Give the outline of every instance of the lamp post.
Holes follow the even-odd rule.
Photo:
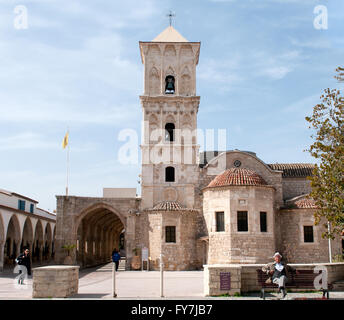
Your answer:
[[[160,297],[164,297],[163,292],[163,265],[163,256],[162,252],[163,244],[163,216],[161,212],[161,226],[160,224],[161,232],[161,238],[160,255]]]
[[[331,243],[331,239],[329,236],[328,240],[329,252],[329,262],[332,263],[332,256]],[[328,220],[328,233],[330,236],[330,229],[331,231],[330,227],[330,223]]]
[[[163,267],[162,254],[160,254],[160,297],[164,297],[163,292],[164,287],[163,278]]]
[[[112,284],[112,293],[114,298],[118,297],[117,296],[116,291],[116,265],[114,261],[112,264],[113,267],[112,272],[113,283]]]

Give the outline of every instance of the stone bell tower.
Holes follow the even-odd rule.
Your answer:
[[[153,40],[148,42],[140,42],[141,59],[144,66],[144,93],[140,97],[143,113],[143,137],[141,146],[142,156],[142,171],[141,176],[142,198],[142,209],[151,208],[161,201],[174,201],[187,208],[194,208],[195,187],[198,183],[199,173],[198,159],[199,149],[196,137],[197,119],[200,97],[196,95],[196,68],[199,58],[200,42],[189,42],[170,25]]]

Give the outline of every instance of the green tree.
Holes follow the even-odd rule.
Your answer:
[[[334,77],[340,82],[344,82],[344,69],[343,67],[339,67],[335,70],[337,71],[337,75]]]
[[[323,237],[332,238],[341,233],[344,227],[344,98],[338,89],[326,89],[320,98],[322,102],[313,108],[313,113],[310,117],[306,117],[306,120],[309,124],[309,128],[314,130],[315,134],[311,136],[314,141],[308,150],[312,156],[318,160],[319,164],[315,165],[313,176],[309,178],[311,182],[312,191],[310,195],[315,201],[318,208],[315,214],[315,223],[319,224],[323,217],[325,220],[324,226],[326,231],[323,232]],[[340,81],[344,81],[343,68],[338,68],[336,78]],[[327,226],[327,220],[331,225],[331,229],[328,233]]]

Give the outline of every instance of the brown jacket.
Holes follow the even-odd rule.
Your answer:
[[[266,281],[266,283],[271,283],[272,279],[272,274],[270,274],[270,272],[275,270],[275,268],[276,262],[272,262],[262,267],[262,271],[268,275],[269,277]],[[292,272],[294,272],[294,269],[288,265],[281,261],[280,263],[285,267],[286,275],[287,278],[289,278],[289,274]]]

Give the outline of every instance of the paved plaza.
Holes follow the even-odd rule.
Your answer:
[[[252,293],[248,295],[237,297],[209,297],[205,298],[203,295],[203,271],[169,271],[164,273],[164,298],[169,299],[228,299],[237,300],[242,299],[253,300],[260,300],[259,293]],[[160,272],[156,271],[118,271],[116,279],[117,291],[118,299],[160,299]],[[79,278],[79,290],[78,294],[69,299],[112,299],[111,291],[112,289],[112,265],[108,264],[100,267],[84,269],[80,271]],[[21,286],[16,284],[16,274],[11,270],[7,270],[0,275],[0,299],[32,299],[32,278],[26,279],[26,284]],[[288,294],[287,299],[310,298],[320,298],[322,293],[316,292],[308,293],[292,292]],[[330,292],[330,299],[344,299],[344,292]],[[279,295],[276,293],[272,293],[267,296],[267,299],[276,299]]]

